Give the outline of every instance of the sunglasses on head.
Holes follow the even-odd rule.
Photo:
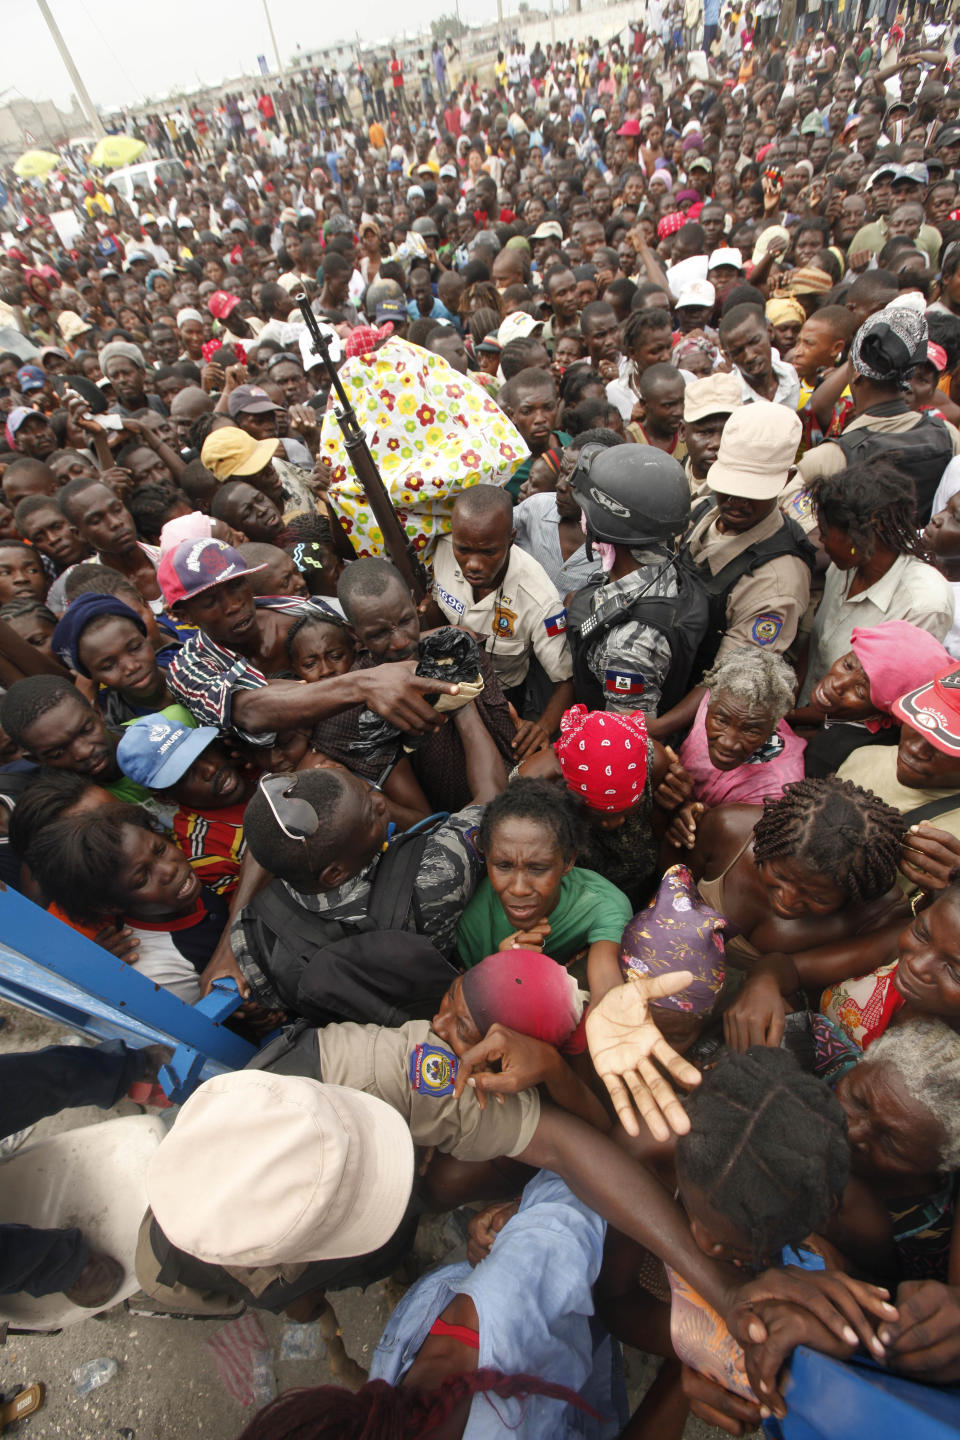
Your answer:
[[[292,794],[296,786],[298,777],[283,773],[270,773],[261,777],[259,787],[277,824],[287,837],[305,844],[308,838],[315,834],[320,824],[320,819],[312,805],[307,801]]]

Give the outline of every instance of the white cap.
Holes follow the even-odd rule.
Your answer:
[[[685,288],[694,282],[706,281],[708,265],[707,257],[701,254],[689,257],[670,266],[666,273],[671,295],[676,300]]]
[[[708,271],[720,267],[726,266],[742,270],[743,266],[742,254],[739,249],[727,247],[720,247],[710,255],[708,263]]]
[[[523,338],[540,331],[544,322],[540,321],[523,311],[515,311],[506,317],[501,324],[497,333],[498,343],[503,347],[512,340]]]
[[[705,280],[696,280],[685,286],[677,298],[675,308],[682,308],[688,306],[714,306],[716,298],[716,292],[713,284]]]
[[[540,223],[531,237],[533,240],[549,238],[563,239],[563,230],[560,222],[547,220]]]

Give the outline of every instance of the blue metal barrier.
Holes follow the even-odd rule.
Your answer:
[[[791,1376],[785,1395],[789,1413],[780,1424],[784,1440],[897,1440],[955,1440],[960,1432],[960,1391],[955,1387],[939,1387],[919,1384],[879,1368],[867,1361],[841,1362],[802,1347],[796,1350],[790,1365]]]
[[[233,982],[219,982],[207,997],[192,1006],[158,985],[10,888],[0,891],[0,995],[18,1005],[73,1028],[97,1040],[119,1038],[136,1047],[154,1043],[170,1044],[176,1052],[163,1077],[170,1099],[181,1102],[200,1081],[222,1071],[242,1068],[255,1052],[255,1047],[226,1028],[223,1023],[241,1001]]]

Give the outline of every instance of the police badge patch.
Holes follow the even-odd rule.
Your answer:
[[[779,635],[783,625],[782,617],[774,613],[762,613],[755,619],[751,632],[753,640],[760,645],[767,645],[773,643]]]
[[[411,1053],[409,1061],[409,1076],[412,1089],[416,1092],[439,1098],[453,1094],[459,1061],[453,1053],[436,1045],[418,1044]]]

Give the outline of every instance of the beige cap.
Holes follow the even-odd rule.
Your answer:
[[[64,340],[70,342],[76,339],[81,335],[90,333],[92,326],[73,311],[65,310],[58,316],[57,325]]]
[[[364,1255],[381,1247],[397,1229],[409,1204],[414,1174],[414,1147],[404,1118],[384,1102],[363,1092],[302,1077],[247,1070],[215,1077],[199,1087],[182,1108],[173,1127],[150,1160],[146,1180],[148,1200],[160,1228],[175,1246],[208,1263],[236,1266],[280,1265]]]
[[[735,495],[754,500],[768,500],[778,495],[786,483],[802,437],[802,424],[796,412],[787,406],[759,400],[741,406],[733,411],[723,430],[717,459],[707,473],[707,485],[716,493]]]
[[[684,396],[684,409],[683,418],[686,423],[691,423],[710,415],[721,413],[730,413],[742,404],[742,389],[738,377],[732,373],[720,371],[687,384]]]

